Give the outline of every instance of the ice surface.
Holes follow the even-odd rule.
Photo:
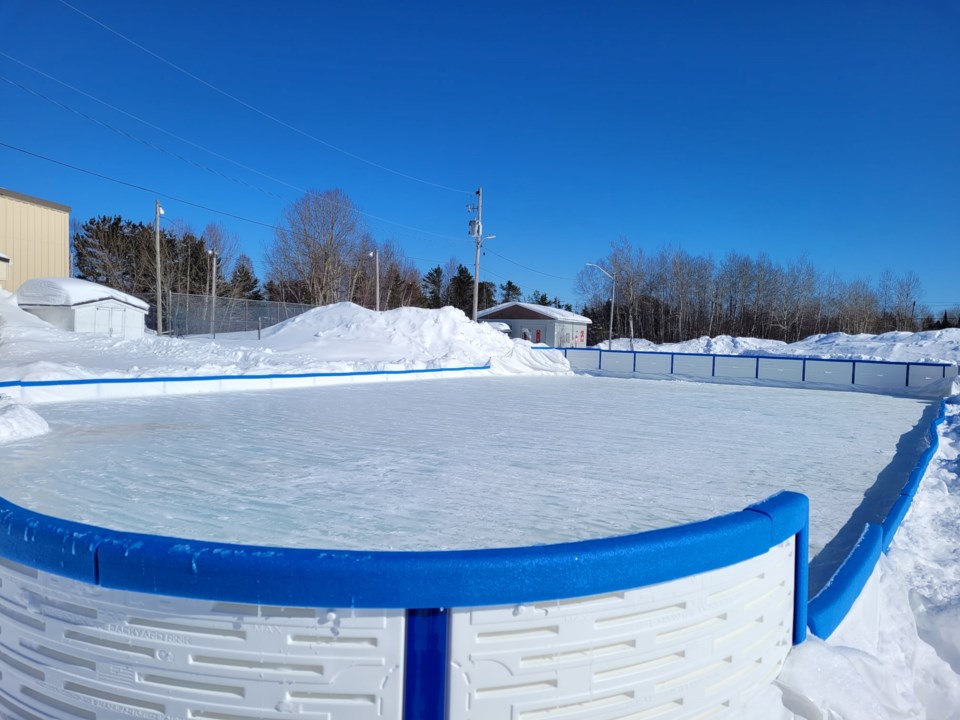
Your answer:
[[[833,537],[894,457],[899,439],[916,426],[927,404],[914,399],[814,390],[740,387],[667,381],[568,376],[465,379],[44,406],[51,435],[6,446],[0,496],[44,513],[121,529],[232,542],[300,546],[377,549],[496,547],[554,542],[630,533],[733,512],[784,488],[810,495],[813,553]],[[899,448],[910,468],[923,447]]]

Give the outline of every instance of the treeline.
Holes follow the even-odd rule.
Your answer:
[[[927,309],[919,306],[920,282],[914,273],[885,271],[876,282],[865,279],[848,281],[819,271],[803,257],[783,266],[762,253],[754,257],[732,252],[719,260],[670,248],[649,254],[622,237],[597,264],[615,274],[614,334],[662,343],[722,334],[794,341],[814,334],[840,331],[852,334],[953,327],[960,323],[955,309],[934,320]],[[307,193],[286,207],[265,258],[266,281],[261,284],[248,257],[237,252],[237,239],[215,223],[198,233],[182,223],[168,223],[160,230],[160,270],[165,291],[208,295],[215,280],[217,295],[321,305],[347,301],[374,308],[379,264],[380,310],[409,306],[436,308],[451,305],[471,315],[474,274],[453,259],[422,274],[393,241],[378,243],[365,226],[359,209],[342,189]],[[74,226],[73,247],[76,276],[150,299],[155,292],[156,266],[153,226],[116,217],[102,216]],[[577,311],[591,318],[589,343],[597,343],[606,337],[610,311],[610,279],[594,268],[586,267],[577,276],[577,290],[586,301]],[[517,300],[572,310],[572,306],[535,289],[527,295],[508,279],[500,285],[485,280],[479,284],[478,309]],[[216,276],[213,280],[212,254],[217,253]]]
[[[803,257],[783,266],[762,253],[754,257],[731,252],[719,261],[676,249],[665,249],[649,255],[623,237],[612,245],[610,254],[596,262],[616,275],[616,300],[614,308],[614,335],[647,339],[656,343],[675,342],[702,336],[729,335],[755,337],[793,342],[814,334],[836,332],[855,334],[899,330],[916,331],[929,317],[928,309],[917,306],[922,287],[915,273],[885,271],[875,284],[865,278],[846,282],[834,274],[824,275]],[[592,268],[585,268],[577,275],[577,289],[587,300],[584,314],[593,319],[591,342],[604,340],[609,322],[610,280]]]
[[[214,252],[217,256],[216,285],[217,296],[323,305],[348,301],[373,309],[376,304],[377,267],[379,268],[380,310],[406,306],[438,307],[453,305],[469,315],[472,311],[473,273],[453,259],[444,266],[437,265],[422,277],[415,265],[392,240],[378,244],[362,222],[362,214],[345,192],[338,190],[309,192],[286,207],[265,258],[267,277],[263,283],[257,278],[249,257],[237,253],[237,239],[217,224],[210,224],[199,234],[183,223],[165,224],[160,230],[160,259],[163,290],[191,294],[211,294]],[[156,290],[155,227],[116,216],[102,216],[74,225],[72,236],[75,276],[151,300]],[[480,282],[478,308],[483,309],[504,302],[521,299],[521,289],[509,279],[501,285]],[[546,305],[560,303],[535,290],[526,300]]]
[[[264,296],[249,257],[236,251],[236,240],[217,224],[209,224],[200,235],[181,223],[171,228],[160,228],[160,274],[164,291],[207,295],[213,288],[213,254],[217,254],[216,275],[217,295],[259,300]],[[72,238],[72,250],[75,276],[142,297],[152,297],[156,290],[157,264],[155,227],[116,216],[100,216],[74,226]]]

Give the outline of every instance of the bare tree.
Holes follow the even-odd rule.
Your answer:
[[[309,193],[294,202],[283,211],[281,228],[276,231],[273,244],[266,254],[269,280],[279,286],[285,286],[299,301],[315,304],[329,304],[349,299],[360,250],[366,238],[358,210],[350,198],[340,189]]]

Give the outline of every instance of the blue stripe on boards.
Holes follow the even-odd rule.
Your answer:
[[[388,376],[484,370],[490,369],[490,365],[450,368],[424,368],[420,369],[311,373],[231,375],[159,377],[119,378],[93,378],[62,380],[32,381],[15,381],[4,385],[18,385],[22,387],[41,387],[104,384],[123,384],[239,380],[301,379],[360,376]]]

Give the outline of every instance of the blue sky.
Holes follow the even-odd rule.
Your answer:
[[[568,2],[406,3],[388,2],[0,0],[0,142],[159,192],[169,220],[181,218],[200,230],[211,221],[221,221],[258,265],[284,207],[309,189],[343,188],[366,213],[369,229],[379,241],[395,240],[423,271],[454,257],[473,269],[466,206],[478,185],[484,187],[484,229],[498,238],[487,242],[480,278],[516,282],[526,294],[536,289],[578,305],[573,279],[586,262],[602,258],[621,234],[651,253],[668,246],[696,254],[765,253],[783,264],[805,254],[822,272],[877,279],[884,268],[916,271],[933,311],[960,302],[953,259],[960,242],[960,2]],[[0,146],[0,186],[71,205],[75,219],[108,213],[152,223],[154,193],[115,184]],[[259,225],[186,205],[173,197],[264,223]],[[150,128],[92,98],[151,122]]]

